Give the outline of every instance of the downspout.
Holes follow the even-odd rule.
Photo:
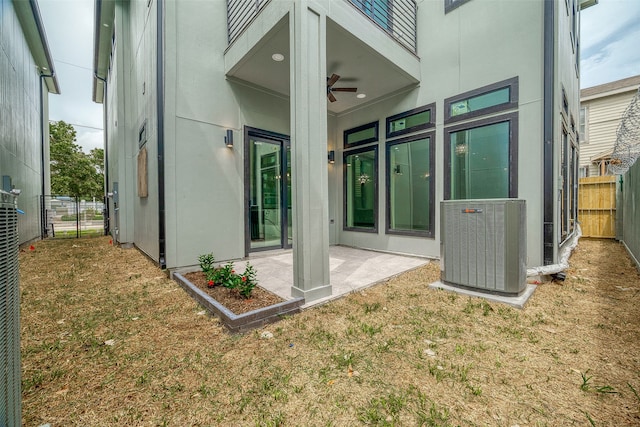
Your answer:
[[[551,265],[554,260],[554,178],[554,154],[553,150],[554,124],[554,101],[553,97],[554,91],[554,41],[555,37],[554,32],[555,9],[554,0],[545,0],[544,5],[544,57],[543,68],[544,72],[543,127],[544,148],[543,153],[544,158],[543,163],[543,200],[543,265]]]
[[[103,123],[104,145],[104,196],[103,200],[105,208],[104,216],[105,222],[105,231],[104,229],[105,236],[110,234],[109,200],[108,198],[109,190],[109,168],[108,145],[108,126],[107,114],[108,102],[107,80],[99,76],[97,71],[94,71],[94,77],[104,83],[103,96]]]
[[[40,108],[40,119],[41,141],[41,182],[41,193],[42,195],[40,211],[41,231],[41,239],[45,238],[46,225],[45,204],[46,189],[45,170],[45,139],[44,106],[43,83],[43,78],[53,78],[55,74],[53,71],[51,74],[40,74],[39,84]]]
[[[166,247],[165,194],[164,143],[164,47],[163,43],[164,29],[164,9],[163,0],[157,0],[156,4],[157,12],[157,60],[156,64],[157,72],[157,137],[158,163],[158,183],[159,245],[159,264],[162,269],[166,269]]]

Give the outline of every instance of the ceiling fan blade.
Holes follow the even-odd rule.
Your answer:
[[[340,76],[334,73],[333,73],[330,78],[328,78],[327,82],[327,86],[331,86],[335,84],[340,78]]]
[[[332,88],[331,90],[333,91],[348,92],[357,92],[357,88]]]
[[[327,95],[327,96],[330,102],[334,102],[337,101],[337,100],[334,95],[330,92]]]

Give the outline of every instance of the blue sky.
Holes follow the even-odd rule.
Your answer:
[[[103,145],[103,124],[102,105],[92,103],[93,31],[93,0],[38,0],[62,93],[50,96],[50,119],[63,120],[74,125],[78,134],[78,143],[86,151]],[[589,87],[640,74],[640,0],[599,0],[599,4],[585,10],[581,15],[581,88]]]

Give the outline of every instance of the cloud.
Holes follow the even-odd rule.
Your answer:
[[[92,149],[99,148],[103,148],[104,143],[103,136],[103,132],[94,130],[88,130],[76,127],[76,143],[82,147],[84,152],[88,154]]]
[[[600,0],[599,4],[581,12],[581,87],[589,87],[613,81],[640,74],[640,51],[638,47],[640,43],[640,1],[634,0]]]

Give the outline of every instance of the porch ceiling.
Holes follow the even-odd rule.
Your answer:
[[[340,92],[334,93],[338,101],[331,103],[327,101],[327,110],[337,114],[397,92],[418,83],[393,63],[375,51],[339,25],[327,19],[327,76],[336,73],[342,77],[333,87],[358,87],[358,93],[366,93],[366,98],[361,99],[356,97],[356,93]],[[246,55],[227,75],[239,79],[289,97],[290,85],[289,25],[286,17],[259,41]],[[285,58],[283,62],[277,62],[271,58],[274,53],[281,53]]]

